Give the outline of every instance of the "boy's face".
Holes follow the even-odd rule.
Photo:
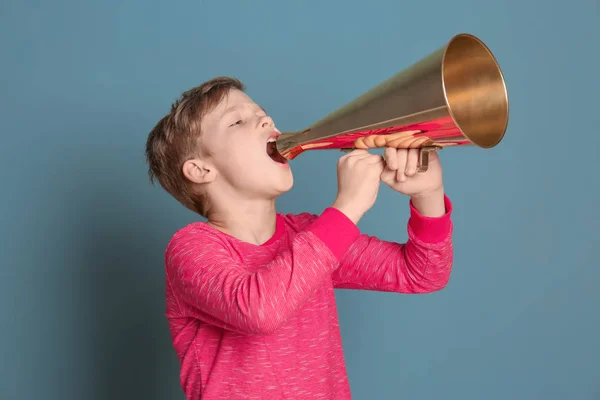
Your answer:
[[[209,162],[216,171],[215,182],[220,181],[220,185],[226,185],[230,189],[252,198],[272,198],[290,189],[294,183],[291,171],[286,159],[279,155],[275,148],[274,141],[280,134],[271,118],[267,116],[264,110],[242,91],[232,90],[214,109],[204,116],[201,127],[203,134],[202,144],[206,153],[210,154]]]

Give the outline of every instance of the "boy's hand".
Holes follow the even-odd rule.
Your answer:
[[[429,162],[427,171],[422,173],[416,173],[419,157],[419,149],[399,149],[387,147],[384,152],[386,166],[381,175],[381,180],[391,187],[394,190],[404,194],[410,196],[415,207],[423,214],[427,216],[439,216],[443,215],[445,211],[444,202],[444,195],[442,173],[442,169],[438,154],[434,151],[429,154]]]
[[[372,207],[376,200],[381,180],[381,175],[384,170],[384,163],[383,158],[379,155],[369,153],[367,150],[355,150],[339,158],[337,169],[338,181],[338,194],[333,206],[342,212],[356,224],[364,214]]]

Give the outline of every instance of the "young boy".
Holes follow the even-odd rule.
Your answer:
[[[246,95],[242,83],[233,78],[216,78],[184,93],[149,135],[146,148],[151,180],[157,178],[163,187],[185,206],[205,217],[208,221],[192,223],[175,233],[166,250],[166,312],[174,347],[181,363],[180,383],[188,399],[351,399],[345,366],[334,294],[336,288],[357,289],[405,293],[426,293],[439,290],[447,284],[453,262],[451,204],[444,193],[441,167],[437,155],[432,155],[427,173],[415,173],[418,151],[386,148],[383,158],[360,149],[342,156],[338,164],[338,193],[334,203],[317,216],[306,213],[296,215],[276,213],[276,197],[292,188],[293,179],[289,164],[276,152],[273,142],[279,134],[271,118]],[[381,181],[411,198],[407,243],[386,242],[359,232],[356,224],[374,203]]]

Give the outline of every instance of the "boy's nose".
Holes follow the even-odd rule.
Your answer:
[[[270,127],[274,126],[273,120],[270,117],[266,116],[262,119],[260,127],[261,126],[263,128]]]

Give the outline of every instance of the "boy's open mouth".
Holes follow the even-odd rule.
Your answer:
[[[267,141],[266,148],[267,155],[274,161],[280,163],[284,164],[287,163],[287,159],[282,156],[277,149],[276,144],[276,138],[272,137]]]

